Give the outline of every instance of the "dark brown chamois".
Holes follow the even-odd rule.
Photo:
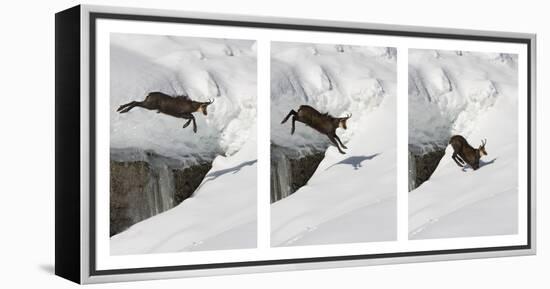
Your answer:
[[[469,145],[465,138],[459,135],[456,135],[451,137],[449,141],[454,151],[452,157],[452,158],[460,167],[464,167],[466,163],[471,166],[476,171],[479,167],[480,158],[487,155],[485,148],[486,143],[486,139],[483,141],[482,139],[481,145],[476,149]]]
[[[340,146],[345,149],[347,148],[336,134],[336,129],[340,127],[347,130],[346,122],[351,116],[351,114],[345,117],[336,118],[326,113],[321,113],[312,107],[307,105],[301,105],[297,111],[291,110],[286,117],[282,120],[281,124],[284,124],[292,115],[292,123],[291,134],[294,134],[295,128],[295,122],[297,121],[301,122],[323,134],[327,135],[329,139],[337,148],[340,153],[345,154],[345,152],[341,150]]]
[[[197,112],[202,112],[206,117],[207,113],[207,109],[208,105],[212,104],[214,100],[210,100],[207,102],[199,102],[191,100],[188,96],[178,96],[174,97],[160,92],[151,92],[146,97],[144,101],[133,101],[120,106],[116,112],[125,113],[136,107],[141,107],[150,110],[157,110],[157,113],[163,113],[174,117],[186,119],[187,121],[183,126],[183,128],[187,127],[192,121],[193,125],[193,130],[196,134],[197,130],[195,119],[192,113]]]

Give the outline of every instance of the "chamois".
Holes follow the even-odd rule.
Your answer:
[[[297,121],[301,122],[323,134],[327,135],[329,139],[337,148],[340,153],[345,154],[345,152],[341,150],[340,146],[345,149],[347,148],[336,134],[336,129],[340,127],[347,130],[346,122],[352,115],[350,114],[345,117],[336,118],[327,113],[321,113],[312,107],[307,105],[301,105],[297,111],[291,110],[286,117],[282,120],[281,124],[284,124],[292,115],[292,123],[291,134],[294,134],[295,128],[295,122]]]
[[[187,95],[173,97],[161,92],[151,92],[146,97],[144,101],[133,101],[120,106],[116,111],[120,113],[126,113],[136,106],[151,110],[157,110],[157,113],[163,113],[178,118],[186,119],[187,121],[183,126],[185,129],[192,121],[193,125],[193,130],[196,134],[197,130],[195,119],[192,113],[197,112],[202,112],[206,117],[207,113],[207,109],[208,105],[212,104],[214,100],[210,100],[207,102],[192,101]]]
[[[460,135],[455,135],[450,138],[449,142],[454,150],[452,158],[460,167],[464,167],[466,163],[472,167],[476,171],[479,167],[479,162],[481,157],[487,155],[485,148],[486,143],[486,139],[482,141],[480,146],[476,149],[469,145],[465,138]]]

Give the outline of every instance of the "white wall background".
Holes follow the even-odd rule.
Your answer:
[[[235,0],[202,0],[188,1],[166,0],[143,0],[105,1],[84,1],[85,3],[227,13],[415,25],[526,32],[538,34],[538,208],[538,256],[353,268],[246,275],[99,285],[93,288],[223,288],[290,288],[299,286],[311,288],[374,288],[378,287],[435,288],[541,288],[549,286],[550,247],[549,200],[545,193],[549,191],[548,174],[548,151],[544,149],[550,145],[547,125],[549,120],[548,103],[550,68],[549,58],[550,22],[545,1],[490,1],[468,0],[447,2],[441,1],[359,1],[355,0],[317,1],[278,0],[272,1]],[[54,249],[54,13],[79,3],[75,1],[56,0],[52,1],[4,1],[0,13],[0,72],[1,76],[0,109],[1,156],[0,175],[0,288],[14,288],[37,286],[44,288],[71,288],[76,286],[53,275]]]

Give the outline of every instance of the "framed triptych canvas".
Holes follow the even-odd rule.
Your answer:
[[[96,6],[77,6],[56,14],[56,274],[79,283],[88,283],[353,266],[535,254],[535,35],[514,33],[211,14]]]

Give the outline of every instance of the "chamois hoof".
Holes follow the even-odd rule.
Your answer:
[[[347,149],[348,149],[346,146],[342,145],[341,144],[342,148]]]

